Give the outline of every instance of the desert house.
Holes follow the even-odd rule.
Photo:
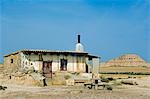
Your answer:
[[[78,41],[76,45],[76,50],[74,51],[60,51],[42,50],[20,50],[9,54],[4,56],[4,65],[7,70],[13,71],[16,69],[33,69],[36,71],[42,72],[42,74],[46,77],[52,78],[52,74],[55,72],[62,72],[66,71],[67,72],[73,72],[86,73],[97,72],[98,74],[99,66],[99,61],[100,57],[92,55],[86,52],[84,52],[84,48],[82,44],[80,42],[80,35],[78,35]]]

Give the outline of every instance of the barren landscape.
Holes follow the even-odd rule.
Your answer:
[[[148,46],[150,43],[150,13],[150,0],[1,0],[0,7],[0,49],[0,99],[150,99],[150,46]]]
[[[100,67],[100,72],[128,72],[141,73],[150,73],[150,67],[134,66],[104,66]]]
[[[1,94],[0,97],[2,99],[150,99],[150,76],[146,76],[148,77],[136,78],[137,79],[130,78],[130,80],[136,81],[138,85],[129,85],[123,84],[115,86],[113,86],[113,90],[108,90],[101,88],[100,88],[97,90],[84,88],[84,86],[52,86],[42,87],[28,86],[24,86],[12,84],[2,84],[8,88],[5,90],[1,90],[0,93]]]

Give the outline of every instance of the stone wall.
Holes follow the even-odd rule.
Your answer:
[[[7,56],[4,57],[4,67],[5,71],[10,72],[8,73],[15,72],[19,69],[21,65],[21,60],[19,52],[18,54],[14,54]]]
[[[3,64],[0,64],[0,74],[3,73],[4,69]]]

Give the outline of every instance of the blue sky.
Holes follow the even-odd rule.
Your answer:
[[[146,60],[150,62],[150,14],[148,13],[150,9],[150,4],[149,0],[1,0],[0,3],[1,8],[0,13],[0,57],[1,63],[3,58],[2,56],[9,53],[22,49],[39,49],[62,50],[74,50],[76,42],[76,36],[78,33],[81,34],[81,41],[85,47],[85,51],[102,57],[102,61],[106,61],[124,54],[130,53],[134,53],[139,55]]]

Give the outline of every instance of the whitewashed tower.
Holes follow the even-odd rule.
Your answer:
[[[76,50],[78,52],[84,52],[84,46],[81,44],[80,39],[80,35],[77,35],[77,39]]]

